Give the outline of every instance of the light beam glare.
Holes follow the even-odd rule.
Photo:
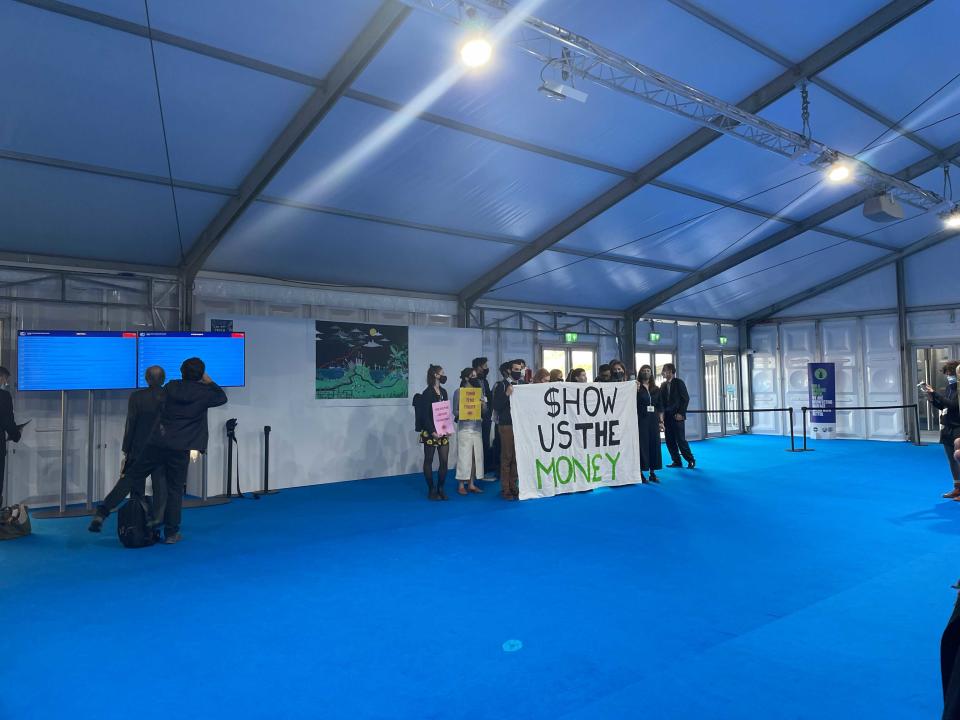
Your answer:
[[[433,80],[403,107],[394,113],[365,137],[347,150],[316,176],[307,180],[290,195],[290,199],[316,204],[323,204],[323,200],[350,176],[360,169],[411,125],[418,115],[424,112],[471,70],[457,59],[450,67]],[[504,40],[546,0],[526,0],[517,5],[494,25],[486,35],[495,50]],[[274,212],[264,215],[258,225],[277,225],[276,221],[270,222],[265,215],[278,215]],[[264,232],[267,228],[261,227],[255,232]],[[275,232],[277,228],[273,226],[270,231]]]

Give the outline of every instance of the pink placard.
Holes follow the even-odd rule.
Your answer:
[[[454,427],[451,409],[450,400],[445,401],[432,403],[432,409],[435,428],[438,435],[452,435],[454,432]]]

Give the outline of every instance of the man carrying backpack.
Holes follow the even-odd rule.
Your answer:
[[[164,525],[164,544],[174,544],[182,539],[179,533],[183,498],[191,450],[206,451],[208,438],[207,413],[209,408],[224,405],[228,400],[223,390],[206,375],[204,362],[198,358],[188,358],[181,366],[182,380],[169,381],[164,389],[165,397],[158,421],[151,434],[144,450],[125,473],[132,486],[139,486],[149,476],[162,468],[164,479],[158,482],[155,474],[153,518],[149,525],[153,529]]]

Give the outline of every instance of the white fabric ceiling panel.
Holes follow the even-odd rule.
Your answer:
[[[6,160],[0,160],[0,229],[0,250],[171,266],[177,265],[181,259],[171,193],[168,186]],[[176,189],[185,251],[226,200],[224,196],[188,190]]]
[[[0,2],[0,66],[3,77],[3,109],[0,113],[0,148],[145,173],[166,175],[159,113],[148,44],[145,39],[14,2]]]
[[[818,316],[839,313],[889,309],[896,307],[896,272],[894,264],[890,264],[847,283],[839,287],[797,304],[775,315],[774,317]]]
[[[956,46],[956,32],[960,24],[960,2],[938,0],[929,4],[866,45],[826,70],[823,76],[893,119],[908,116],[901,123],[909,129],[918,128],[960,111],[960,79],[944,87],[957,73],[957,65],[950,50]],[[928,140],[941,147],[957,142],[960,122],[954,119],[919,133]],[[938,95],[911,113],[926,98],[942,88]]]
[[[416,120],[372,153],[366,161],[349,163],[343,175],[331,176],[326,174],[363,141],[375,136],[382,124],[395,120],[394,113],[343,98],[267,188],[268,195],[450,228],[531,238],[616,183],[617,177]]]
[[[145,24],[146,20],[145,8],[143,0],[72,0],[70,4],[79,7],[140,24]]]
[[[485,271],[518,249],[515,245],[424,231],[257,201],[228,233],[209,259],[207,269],[306,281],[442,293],[456,293]]]
[[[548,251],[538,256],[500,282],[487,296],[492,299],[541,303],[549,305],[574,306],[623,310],[640,296],[658,291],[683,277],[681,273],[641,267],[598,259],[572,258],[568,255]]]
[[[922,252],[904,259],[906,302],[908,306],[938,305],[955,303],[960,305],[960,281],[957,274],[956,268],[960,267],[960,238],[956,236]]]
[[[381,5],[380,0],[350,0],[346,2],[307,0],[240,1],[234,0],[165,0],[161,2],[150,1],[151,21],[156,28],[306,74],[321,77],[329,71]]]
[[[759,217],[652,186],[646,186],[585,225],[563,240],[559,245],[598,252],[605,250],[645,259],[656,260],[684,267],[695,268],[747,246],[769,234],[783,228],[784,224]]]
[[[785,19],[785,4],[768,0],[698,0],[697,4],[725,22],[794,62],[800,61],[886,4],[885,0],[804,0],[802,19]]]
[[[309,95],[312,88],[270,75],[166,45],[157,44],[156,53],[174,178],[236,188],[258,159],[280,133]]]
[[[653,312],[710,317],[733,320],[744,317],[755,311],[882,256],[884,251],[871,247],[843,241],[816,233],[805,233],[766,252],[679,295]]]

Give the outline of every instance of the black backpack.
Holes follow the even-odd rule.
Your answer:
[[[157,532],[148,529],[148,521],[152,514],[152,504],[150,498],[132,492],[130,498],[119,510],[117,516],[117,533],[121,544],[128,548],[139,548],[153,545],[157,539]]]

